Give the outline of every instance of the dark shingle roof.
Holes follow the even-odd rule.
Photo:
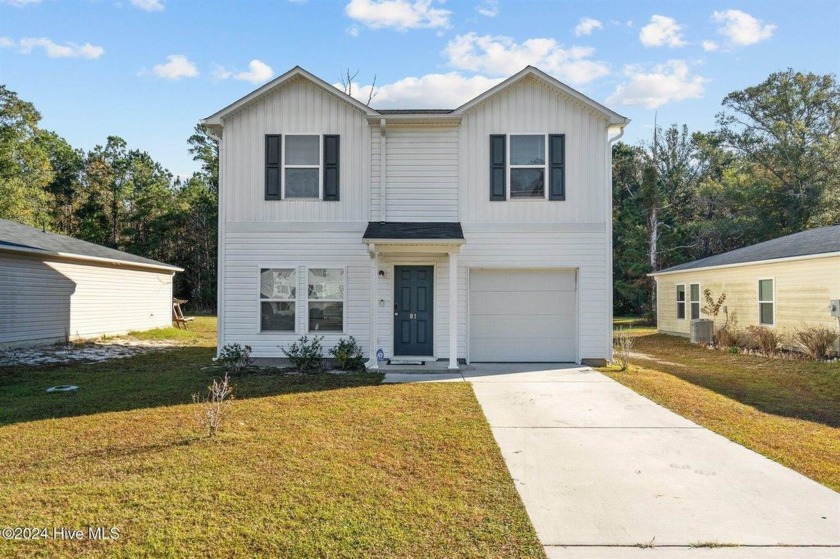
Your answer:
[[[431,115],[435,115],[442,114],[440,115],[451,114],[455,109],[377,109],[377,112],[383,115],[392,115],[413,114],[422,115],[426,114]]]
[[[460,240],[464,239],[462,228],[460,222],[370,222],[364,234],[363,239],[389,239],[422,240],[440,240],[453,239]]]
[[[11,220],[0,219],[0,249],[15,250],[24,250],[30,253],[41,253],[45,256],[54,255],[58,253],[80,257],[88,257],[108,259],[143,266],[165,267],[177,272],[180,268],[146,258],[63,235],[42,231],[42,229],[27,226]]]
[[[840,225],[836,225],[809,230],[764,242],[669,268],[656,273],[672,272],[686,270],[763,261],[768,260],[840,252]]]

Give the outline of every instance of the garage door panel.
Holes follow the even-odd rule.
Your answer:
[[[477,362],[509,362],[513,361],[528,362],[553,362],[562,361],[563,348],[557,345],[557,340],[539,340],[519,341],[484,340],[475,342],[475,347],[471,347],[472,352],[481,356],[481,359],[473,359]],[[511,355],[519,356],[512,361]]]
[[[574,361],[575,355],[577,322],[575,318],[576,311],[575,274],[570,270],[470,270],[470,359],[477,362],[486,361],[510,362],[515,361]]]
[[[519,291],[532,291],[543,292],[547,290],[564,291],[574,291],[575,287],[574,272],[565,272],[538,270],[526,270],[518,271],[508,270],[502,273],[498,271],[487,271],[477,270],[471,272],[471,290],[476,292],[487,291],[508,291],[512,285]]]
[[[508,292],[482,292],[473,294],[472,302],[473,308],[477,309],[473,316],[495,316],[499,315],[508,316],[514,314],[550,314],[554,315],[571,311],[573,302],[557,293],[540,294],[536,293],[521,294],[517,296],[512,295]]]

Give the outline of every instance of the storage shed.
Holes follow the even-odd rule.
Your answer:
[[[181,268],[66,236],[48,232],[12,221],[0,219],[0,348],[61,342],[78,339],[121,334],[171,325],[173,277]]]

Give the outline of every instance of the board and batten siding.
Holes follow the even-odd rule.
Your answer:
[[[520,222],[548,221],[571,222],[605,222],[610,216],[611,194],[607,188],[610,184],[609,169],[610,146],[607,140],[607,123],[605,117],[596,114],[574,101],[531,78],[527,78],[470,109],[463,116],[459,133],[460,221],[497,222],[501,221]],[[489,201],[489,138],[491,134],[565,134],[565,178],[566,200],[549,202],[528,199]]]
[[[115,265],[85,263],[77,261],[50,261],[24,256],[0,255],[0,346],[29,345],[95,337],[170,326],[172,307],[172,272],[147,270]]]
[[[790,334],[803,326],[820,326],[837,329],[837,319],[830,316],[829,300],[840,299],[840,256],[782,261],[771,263],[757,263],[739,266],[704,269],[661,275],[656,278],[657,292],[657,328],[661,332],[688,336],[690,332],[690,316],[687,303],[686,319],[677,319],[676,284],[686,284],[686,299],[689,299],[689,284],[699,283],[701,292],[701,307],[705,306],[703,291],[708,288],[715,300],[724,292],[727,296],[725,303],[731,317],[734,312],[740,328],[759,324],[758,283],[760,279],[773,279],[775,292],[775,328]],[[716,321],[716,327],[722,326],[726,316],[721,312]],[[702,314],[700,318],[711,318]]]
[[[454,127],[436,127],[422,128],[409,127],[387,129],[386,187],[386,221],[458,222],[458,129]]]
[[[252,103],[233,115],[226,117],[220,157],[221,182],[224,186],[224,204],[223,219],[230,222],[289,221],[331,221],[348,222],[368,220],[370,203],[368,183],[370,178],[370,127],[363,113],[345,102],[302,79],[297,79],[271,94]],[[265,134],[340,134],[340,201],[325,202],[321,200],[265,200]]]

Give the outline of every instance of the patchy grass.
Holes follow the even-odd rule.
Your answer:
[[[840,393],[840,363],[823,363],[781,360],[709,350],[691,344],[683,338],[663,335],[638,336],[633,350],[646,355],[651,359],[633,358],[630,372],[621,373],[612,368],[603,369],[606,374],[643,395],[687,418],[787,466],[835,490],[840,490]]]
[[[211,316],[199,316],[189,323],[186,329],[174,327],[163,328],[129,333],[128,337],[140,340],[171,340],[178,341],[180,344],[209,345],[215,346],[216,340],[216,318]]]
[[[613,330],[622,330],[633,336],[652,334],[656,332],[656,327],[649,325],[646,319],[641,317],[613,317]]]
[[[238,393],[230,416],[215,440],[202,436],[194,421],[191,393],[204,389],[218,370],[204,369],[213,354],[212,320],[194,329],[185,347],[90,365],[0,369],[0,453],[3,457],[3,482],[0,486],[0,526],[83,528],[91,526],[118,527],[118,541],[0,541],[0,556],[76,557],[81,556],[254,557],[545,557],[472,391],[467,384],[380,385],[380,374],[306,375],[248,372],[233,378]],[[46,386],[69,383],[81,385],[79,393],[45,394]]]

